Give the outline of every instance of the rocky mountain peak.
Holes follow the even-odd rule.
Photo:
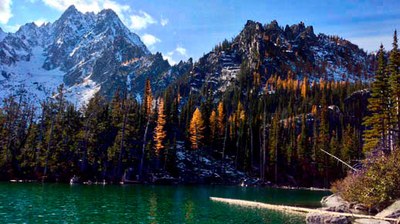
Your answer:
[[[81,12],[76,9],[75,5],[72,5],[68,7],[61,16],[60,19],[70,18],[71,17],[82,14]]]
[[[124,25],[115,12],[110,9],[103,10],[96,14],[92,13],[81,13],[72,5],[54,22],[39,27],[33,23],[29,23],[21,27],[16,33],[6,34],[0,30],[0,100],[4,97],[17,92],[19,88],[24,88],[33,98],[40,99],[54,92],[58,85],[63,84],[66,88],[65,97],[80,107],[98,92],[110,100],[117,89],[129,91],[133,95],[142,94],[146,79],[150,79],[155,93],[160,92],[172,82],[187,72],[191,67],[180,64],[180,66],[172,66],[162,57],[161,53],[151,54],[138,35],[132,32]]]
[[[7,35],[0,27],[0,41],[2,41],[5,37]]]
[[[359,80],[366,81],[370,80],[373,75],[373,58],[353,44],[342,38],[321,34],[316,36],[312,26],[307,26],[302,22],[292,25],[286,25],[283,30],[275,20],[263,26],[257,22],[248,20],[242,31],[231,42],[223,43],[216,47],[214,51],[204,55],[194,66],[191,72],[190,91],[201,92],[203,88],[210,88],[213,93],[218,96],[229,90],[229,87],[236,84],[242,67],[246,66],[250,73],[257,72],[260,76],[260,83],[265,83],[273,75],[278,75],[282,79],[287,78],[289,73],[292,78],[301,79],[305,77],[317,81],[321,79],[329,80],[354,82]]]
[[[271,30],[277,30],[281,31],[281,28],[276,20],[272,20],[274,21],[270,21],[272,22],[266,25],[266,29]]]

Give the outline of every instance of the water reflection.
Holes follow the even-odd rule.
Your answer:
[[[283,214],[269,211],[238,207],[219,203],[211,202],[208,196],[225,197],[263,201],[280,204],[289,204],[314,205],[327,193],[248,188],[204,186],[143,186],[139,185],[133,186],[84,186],[80,185],[74,186],[59,184],[18,184],[0,183],[0,223],[42,223],[46,222],[57,223],[181,223],[287,223],[303,223],[303,217],[288,216]]]

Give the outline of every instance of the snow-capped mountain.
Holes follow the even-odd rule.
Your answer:
[[[13,94],[27,93],[30,97],[40,99],[52,96],[52,94],[60,84],[65,84],[66,90],[65,94],[70,101],[80,106],[87,102],[97,91],[110,99],[117,89],[123,90],[128,89],[133,95],[142,93],[145,81],[148,77],[154,85],[154,89],[162,89],[180,75],[172,72],[177,69],[170,66],[168,62],[164,60],[160,54],[152,55],[137,35],[133,33],[123,24],[114,11],[107,9],[96,14],[92,13],[81,13],[74,6],[70,6],[55,23],[48,23],[38,27],[33,23],[29,23],[23,26],[15,33],[6,34],[0,29],[0,98]],[[188,71],[191,66],[187,66]]]
[[[267,79],[272,75],[277,75],[284,79],[288,76],[297,79],[301,79],[306,76],[311,80],[319,80],[319,79],[356,82],[357,80],[370,81],[373,76],[375,56],[368,54],[350,42],[336,36],[330,36],[323,34],[315,34],[312,26],[306,26],[301,22],[292,26],[280,27],[276,21],[264,25],[253,21],[248,21],[240,33],[230,41],[226,40],[218,45],[210,52],[199,59],[191,72],[189,84],[191,91],[200,92],[204,88],[210,89],[217,94],[224,93],[229,86],[234,85],[238,80],[242,65],[246,65],[251,73],[255,72],[260,74],[260,85],[265,85]]]
[[[245,63],[252,73],[256,71],[260,76],[262,86],[271,75],[277,75],[284,79],[288,76],[300,79],[306,76],[311,80],[323,78],[327,80],[370,80],[374,70],[374,55],[368,54],[350,42],[339,37],[322,34],[315,35],[312,26],[306,26],[302,23],[281,28],[276,21],[264,25],[253,21],[248,21],[241,32],[230,41],[225,41],[216,46],[214,50],[200,58],[194,65],[191,59],[171,67],[159,52],[152,55],[137,35],[133,33],[123,24],[114,11],[107,9],[96,14],[80,12],[72,5],[53,23],[48,23],[39,27],[32,23],[25,24],[15,33],[5,33],[0,28],[0,99],[10,95],[25,94],[33,99],[42,99],[52,96],[59,84],[64,84],[66,97],[72,102],[80,106],[86,103],[97,92],[110,99],[118,88],[122,91],[126,90],[134,96],[142,94],[146,79],[150,79],[154,91],[161,92],[176,80],[188,87],[183,89],[200,93],[203,88],[211,89],[215,93],[224,93],[228,87],[237,83],[241,68]],[[184,79],[178,79],[185,74]]]

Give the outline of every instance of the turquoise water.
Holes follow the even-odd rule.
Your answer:
[[[93,185],[89,186],[79,185],[72,186],[65,184],[27,184],[0,183],[0,223],[209,223],[304,223],[304,217],[291,215],[265,210],[235,206],[209,201],[210,196],[250,200],[278,204],[294,205],[312,207],[317,207],[322,196],[329,194],[328,192],[318,192],[299,190],[288,190],[265,188],[248,188],[221,186],[157,186],[139,185],[121,186],[111,185],[101,186]]]

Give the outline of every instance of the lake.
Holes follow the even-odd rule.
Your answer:
[[[260,188],[252,187],[246,188],[230,186],[167,186],[133,185],[126,186],[110,185],[103,186],[97,185],[80,185],[25,183],[0,183],[0,223],[136,223],[272,223],[276,224],[283,223],[304,223],[304,217],[300,216],[290,215],[272,211],[241,207],[210,201],[210,196],[231,198],[271,203],[276,204],[295,205],[307,207],[318,207],[322,197],[329,194],[328,192],[299,190],[288,190],[268,188]]]

